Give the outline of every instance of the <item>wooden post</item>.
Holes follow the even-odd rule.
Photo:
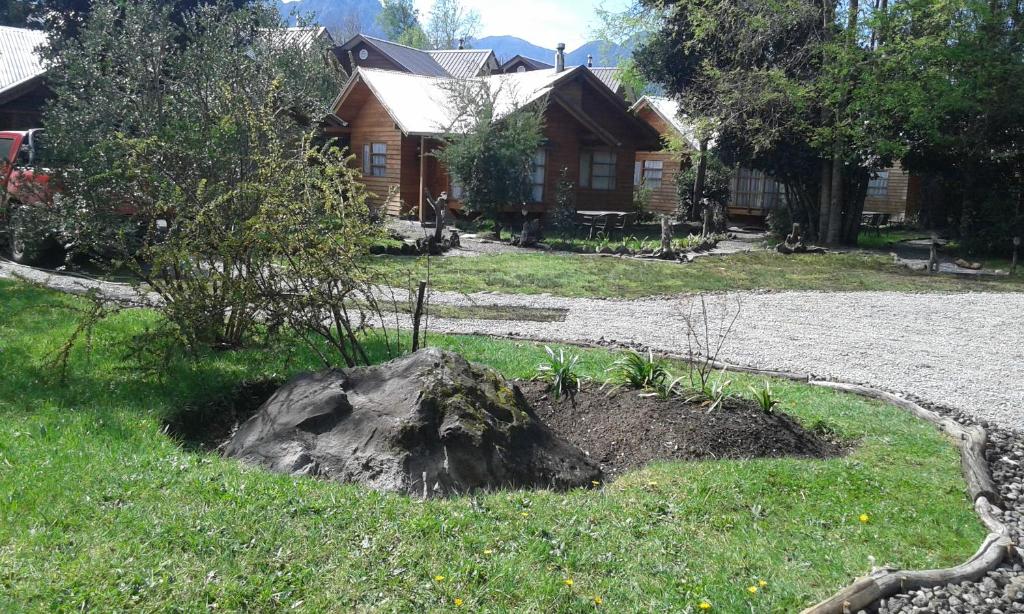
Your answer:
[[[1013,247],[1011,263],[1010,270],[1010,275],[1015,275],[1018,261],[1018,256],[1019,248],[1021,244],[1021,239],[1019,236],[1013,238]]]
[[[420,331],[420,324],[423,313],[424,301],[425,297],[426,281],[420,280],[418,287],[417,298],[413,315],[413,329],[412,352],[418,351],[420,343],[419,335]]]
[[[421,224],[425,219],[424,201],[425,185],[425,162],[426,158],[425,143],[425,137],[421,135],[420,149],[419,172],[419,186],[418,209],[418,218]]]
[[[435,221],[434,242],[439,248],[442,242],[445,223],[445,218],[447,211],[447,192],[442,192],[432,205],[435,217]]]
[[[939,271],[939,263],[937,254],[939,245],[938,235],[932,232],[931,238],[930,255],[928,265],[928,271],[931,273],[935,273]]]
[[[661,220],[661,248],[662,254],[668,254],[672,253],[672,241],[673,237],[672,224],[670,217],[666,215],[662,215]]]

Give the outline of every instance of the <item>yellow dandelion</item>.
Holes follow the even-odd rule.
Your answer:
[[[572,578],[567,578],[564,580],[564,584],[568,587],[572,587],[574,584],[574,582]]]
[[[519,514],[523,517],[527,517],[529,516],[529,512],[524,511]]]
[[[654,481],[650,481],[649,483],[648,481],[648,486],[652,487],[656,487],[658,486],[658,482]]]
[[[870,520],[870,516],[865,513],[861,513],[859,517],[860,522],[865,524],[869,522]]]
[[[592,480],[592,485],[594,486],[598,486],[600,485],[600,481],[594,480]]]
[[[462,606],[464,602],[461,598],[455,598],[454,600],[454,604],[457,608]]]
[[[599,606],[603,604],[603,600],[602,597],[598,596],[594,596],[593,600],[595,605]]]
[[[758,587],[752,585],[747,588],[747,590],[750,594],[754,594],[758,591]]]
[[[761,588],[763,588],[767,586],[768,584],[766,580],[760,579],[762,580],[758,580],[758,586]]]
[[[445,580],[445,576],[441,575],[436,575],[433,579],[437,582],[442,582]]]
[[[703,601],[699,603],[698,608],[706,611],[712,609],[712,605],[708,602],[707,601]]]
[[[493,550],[491,549],[487,549],[483,550],[483,552],[484,555],[491,555],[493,554]]]

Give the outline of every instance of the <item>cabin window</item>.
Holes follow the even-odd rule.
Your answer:
[[[532,190],[531,194],[532,202],[538,203],[543,202],[546,171],[546,151],[542,149],[536,152],[531,163],[531,176]]]
[[[869,181],[867,192],[867,196],[875,198],[884,198],[888,196],[889,170],[877,171]]]
[[[363,145],[363,175],[366,176],[380,177],[385,176],[387,164],[387,145],[383,143],[373,143]]]
[[[617,157],[616,152],[607,150],[583,150],[580,157],[580,186],[597,190],[613,190],[616,186],[615,176],[616,172]]]
[[[785,196],[784,186],[763,172],[746,168],[739,168],[736,175],[734,192],[732,198],[734,206],[747,209],[771,209],[777,207]]]
[[[637,160],[635,167],[634,180],[634,185],[638,187],[643,186],[653,190],[658,190],[662,187],[663,171],[663,161],[659,160],[647,160],[641,161]]]

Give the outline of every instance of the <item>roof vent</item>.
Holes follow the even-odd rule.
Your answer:
[[[588,54],[587,59],[587,65],[588,69],[593,67],[593,56],[592,54]]]
[[[566,47],[564,43],[559,43],[556,48],[555,61],[555,73],[562,73],[565,69],[565,47]]]
[[[459,41],[458,50],[464,50],[465,42],[465,38],[460,38]]]

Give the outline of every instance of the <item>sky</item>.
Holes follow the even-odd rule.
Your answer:
[[[570,52],[592,39],[591,30],[596,24],[596,9],[600,7],[615,11],[621,10],[630,4],[628,0],[463,0],[463,4],[478,11],[481,15],[482,27],[479,37],[498,35],[509,35],[519,37],[542,47],[553,48],[560,42],[564,42]],[[433,0],[415,0],[416,5],[425,21]]]

